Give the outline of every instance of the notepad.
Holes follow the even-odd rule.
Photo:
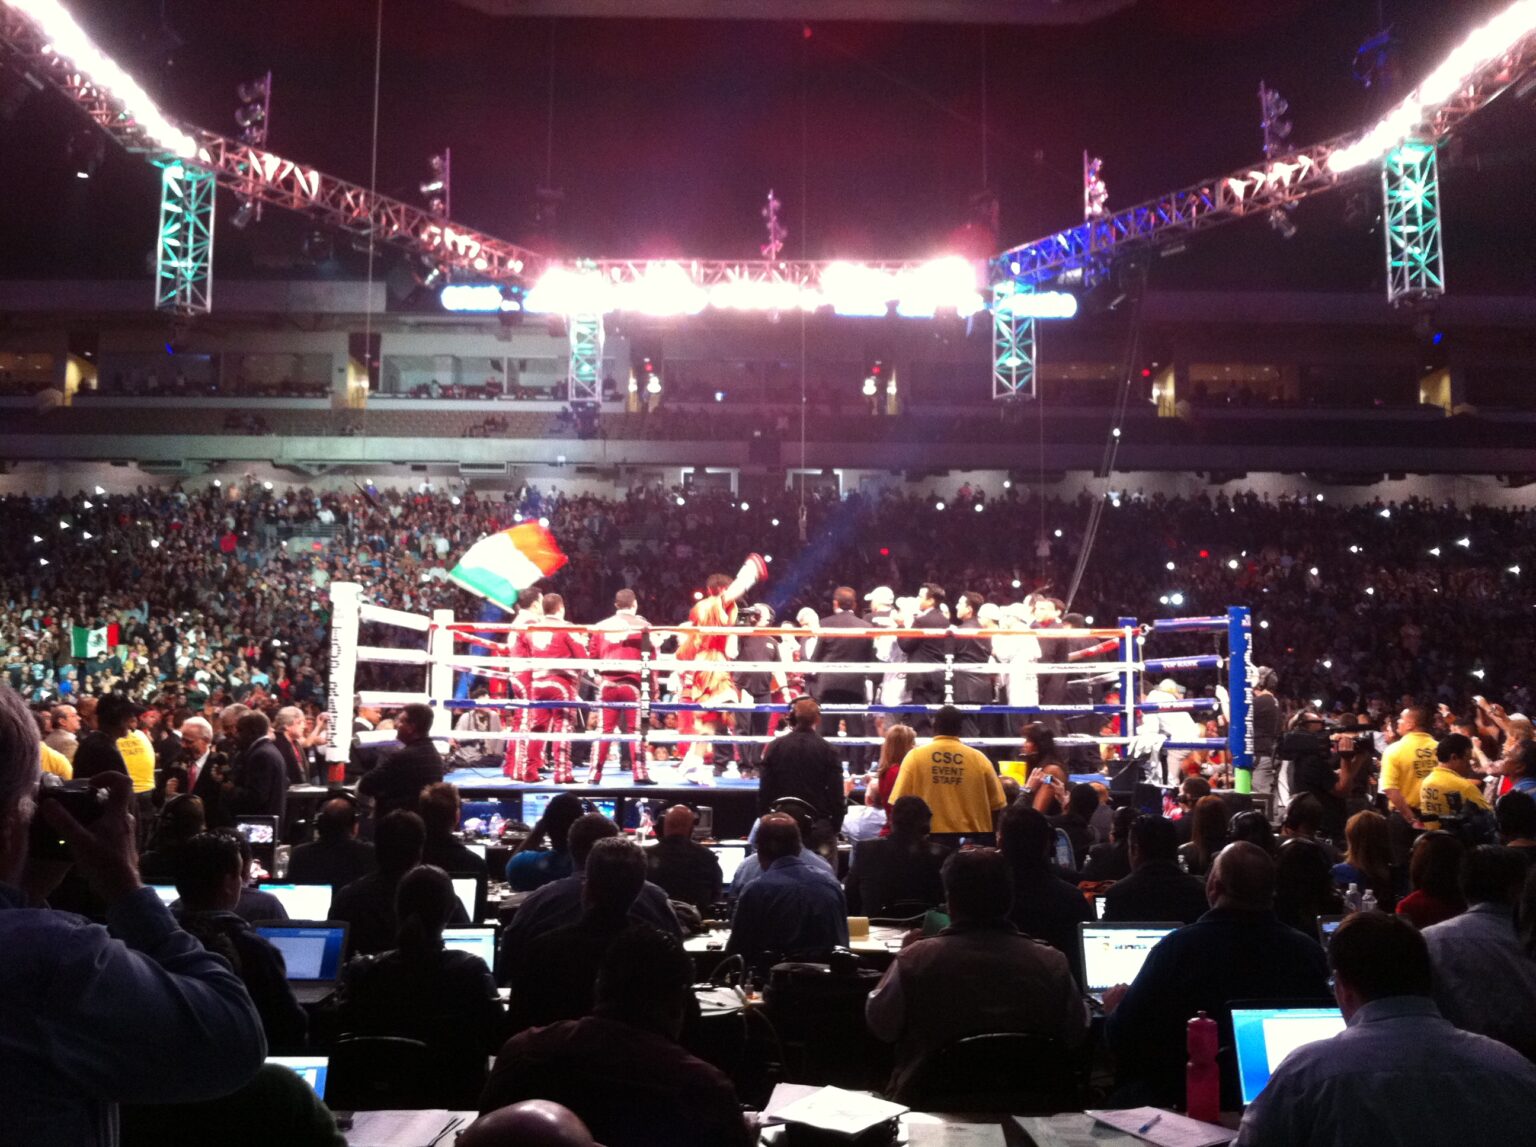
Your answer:
[[[1085,1113],[1099,1122],[1161,1147],[1216,1147],[1229,1143],[1237,1132],[1217,1125],[1191,1119],[1153,1106],[1119,1110],[1090,1110]]]
[[[898,1118],[909,1108],[866,1094],[833,1087],[824,1087],[776,1111],[777,1118],[785,1122],[802,1124],[845,1136],[855,1136],[879,1124]]]

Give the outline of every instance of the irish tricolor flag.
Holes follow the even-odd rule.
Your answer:
[[[567,560],[549,530],[533,522],[525,522],[481,540],[471,547],[449,573],[450,579],[465,589],[489,600],[509,611],[515,607],[519,592],[561,568]]]
[[[93,657],[100,652],[109,652],[121,642],[119,624],[113,623],[106,626],[93,629],[77,626],[72,627],[72,657],[77,658]]]

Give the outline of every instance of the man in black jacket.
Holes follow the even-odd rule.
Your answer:
[[[251,815],[275,816],[281,830],[286,807],[287,779],[284,761],[272,738],[268,718],[258,711],[248,711],[238,718],[235,734],[240,750],[229,779],[223,786],[222,805],[232,816]]]
[[[975,705],[990,704],[993,700],[995,678],[990,674],[960,671],[961,664],[984,664],[991,659],[991,643],[989,639],[968,637],[952,641],[956,670],[954,678],[954,702],[958,705]],[[961,594],[956,603],[957,630],[975,631],[982,629],[978,613],[986,599],[979,593],[969,591]],[[977,714],[965,712],[961,733],[962,739],[980,736],[981,723]]]
[[[359,782],[358,793],[374,800],[374,816],[377,821],[396,809],[414,810],[420,793],[425,788],[443,780],[445,770],[441,756],[430,737],[433,715],[430,707],[423,704],[411,704],[404,707],[396,723],[397,738],[403,746],[372,768]]]
[[[357,839],[359,820],[356,806],[352,800],[339,797],[325,802],[315,819],[316,840],[293,848],[286,876],[287,881],[296,884],[329,884],[334,891],[376,870],[374,845]]]
[[[914,705],[924,706],[941,704],[944,699],[944,672],[931,670],[933,665],[943,666],[953,643],[949,638],[903,637],[898,639],[898,646],[906,655],[910,668],[908,678],[909,694]],[[929,583],[923,585],[918,598],[918,613],[908,628],[918,629],[947,630],[950,624],[940,608],[946,598],[943,587]],[[931,728],[931,715],[925,708],[915,713],[911,723],[918,732],[924,732]]]
[[[742,670],[734,674],[738,689],[755,704],[762,705],[770,702],[774,689],[780,682],[776,680],[777,674],[764,670]],[[780,658],[777,638],[748,632],[738,639],[738,651],[735,660],[747,663],[777,662]],[[760,764],[765,745],[761,743],[744,743],[739,746],[743,771],[748,775],[755,775]],[[757,711],[747,715],[747,731],[750,736],[767,737],[772,714],[766,711]],[[771,606],[760,603],[750,609],[752,624],[761,627],[773,626],[774,616]]]
[[[761,763],[758,804],[760,815],[771,811],[774,802],[784,797],[794,797],[806,802],[815,810],[817,822],[827,822],[834,833],[840,829],[846,809],[841,767],[836,752],[817,730],[821,717],[819,706],[812,698],[801,697],[791,707],[792,731],[771,744]]]
[[[819,620],[820,631],[812,659],[813,663],[872,663],[876,659],[873,639],[866,636],[834,636],[838,629],[865,629],[865,623],[857,614],[857,594],[851,587],[841,586],[833,594],[833,612]],[[868,705],[867,673],[818,673],[809,682],[812,694],[821,705]],[[846,721],[848,738],[868,736],[869,724],[865,713],[823,714],[821,729],[822,737],[836,737],[840,721]],[[854,773],[864,773],[869,748],[861,743],[848,748],[846,756]]]
[[[1108,922],[1176,922],[1189,925],[1202,916],[1209,907],[1204,885],[1200,880],[1181,871],[1177,863],[1178,837],[1173,823],[1160,816],[1142,814],[1132,824],[1127,842],[1132,874],[1110,886],[1105,897],[1103,919]]]

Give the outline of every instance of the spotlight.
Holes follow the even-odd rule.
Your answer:
[[[259,207],[253,199],[244,199],[230,219],[231,225],[237,229],[244,229],[253,219],[257,218]]]
[[[234,116],[235,122],[241,129],[240,137],[243,142],[255,148],[265,148],[268,141],[272,85],[271,72],[261,78],[240,84],[235,91],[241,103]]]
[[[420,185],[420,193],[428,199],[428,208],[431,214],[445,219],[451,216],[451,149],[445,147],[441,153],[430,156],[428,162],[431,173],[429,179]]]
[[[447,281],[447,269],[441,265],[433,266],[421,283],[423,288],[428,291],[436,290]]]
[[[875,377],[871,376],[865,379],[862,385],[862,394],[867,397],[872,397],[876,396],[877,390],[877,385]]]

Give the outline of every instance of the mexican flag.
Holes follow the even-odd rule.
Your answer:
[[[525,522],[480,540],[473,545],[448,574],[449,578],[461,587],[510,611],[515,607],[519,592],[561,568],[567,559],[548,530],[534,522]]]
[[[95,656],[99,652],[111,652],[120,642],[120,628],[118,624],[113,623],[100,628],[90,629],[78,626],[72,627],[72,657],[77,658],[86,658]]]

